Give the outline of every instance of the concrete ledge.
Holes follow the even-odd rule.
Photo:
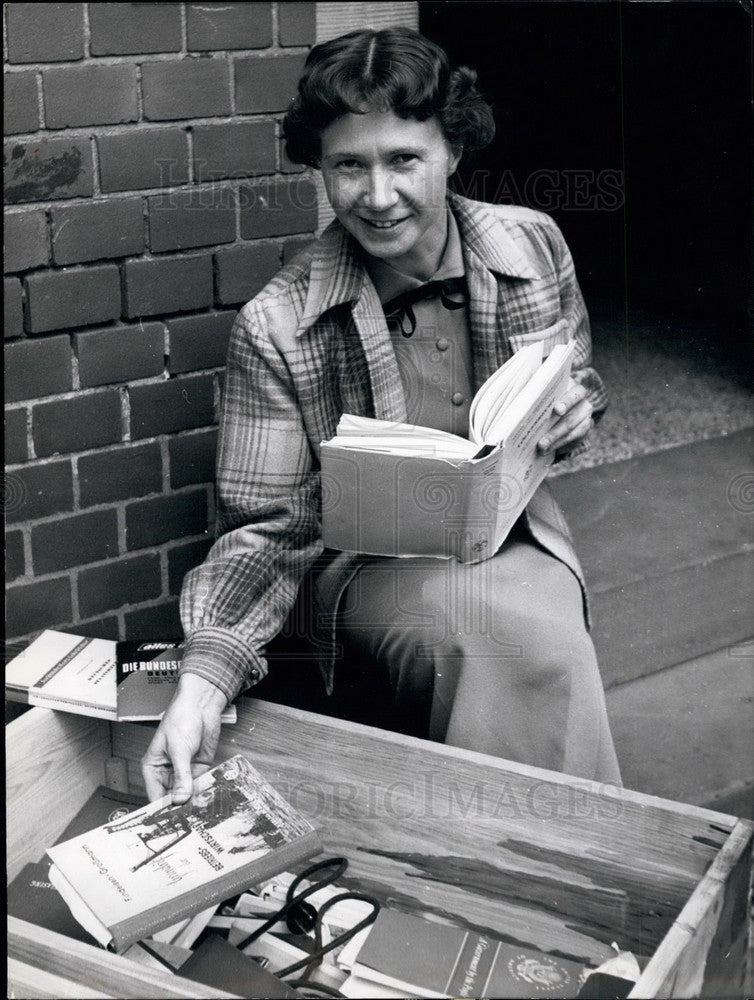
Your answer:
[[[568,518],[591,592],[594,614],[593,636],[607,687],[740,641],[750,634],[750,605],[754,578],[752,520],[752,454],[754,431],[747,430],[553,478],[551,485]]]

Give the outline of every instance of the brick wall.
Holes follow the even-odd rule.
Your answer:
[[[179,633],[177,598],[185,572],[202,560],[212,538],[216,428],[227,340],[235,313],[301,245],[307,243],[318,222],[313,180],[283,159],[279,127],[315,32],[315,3],[204,3],[9,3],[4,9],[6,474],[4,486],[8,640],[21,642],[47,626],[124,639]]]

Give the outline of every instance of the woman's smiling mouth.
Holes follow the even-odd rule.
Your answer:
[[[394,228],[402,222],[406,221],[407,217],[401,219],[389,220],[374,220],[363,217],[360,217],[361,221],[373,228],[386,230]]]

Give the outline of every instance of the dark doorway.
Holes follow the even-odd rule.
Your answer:
[[[493,145],[458,174],[459,191],[483,200],[524,204],[549,212],[561,225],[573,252],[580,281],[590,308],[637,307],[714,323],[729,342],[740,344],[747,314],[747,289],[750,272],[751,190],[750,104],[751,94],[751,5],[734,2],[660,3],[566,2],[470,2],[420,3],[420,29],[447,50],[454,64],[467,64],[478,70],[480,87],[494,105],[498,131]]]

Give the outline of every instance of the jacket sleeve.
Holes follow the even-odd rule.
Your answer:
[[[596,424],[602,416],[609,400],[603,381],[592,365],[592,345],[590,324],[585,304],[576,276],[572,256],[558,225],[550,218],[550,242],[559,283],[562,315],[568,319],[570,334],[576,342],[572,366],[572,378],[586,388],[593,410],[593,418]],[[573,457],[587,451],[589,447],[589,436],[571,448],[557,452],[557,458]]]
[[[217,538],[203,564],[186,575],[181,594],[181,616],[187,639],[181,672],[198,674],[218,686],[229,699],[264,676],[267,669],[263,648],[281,629],[294,602],[304,573],[322,550],[319,508],[320,476],[314,464],[289,369],[270,338],[268,316],[259,301],[252,301],[239,313],[230,338],[217,460]]]

